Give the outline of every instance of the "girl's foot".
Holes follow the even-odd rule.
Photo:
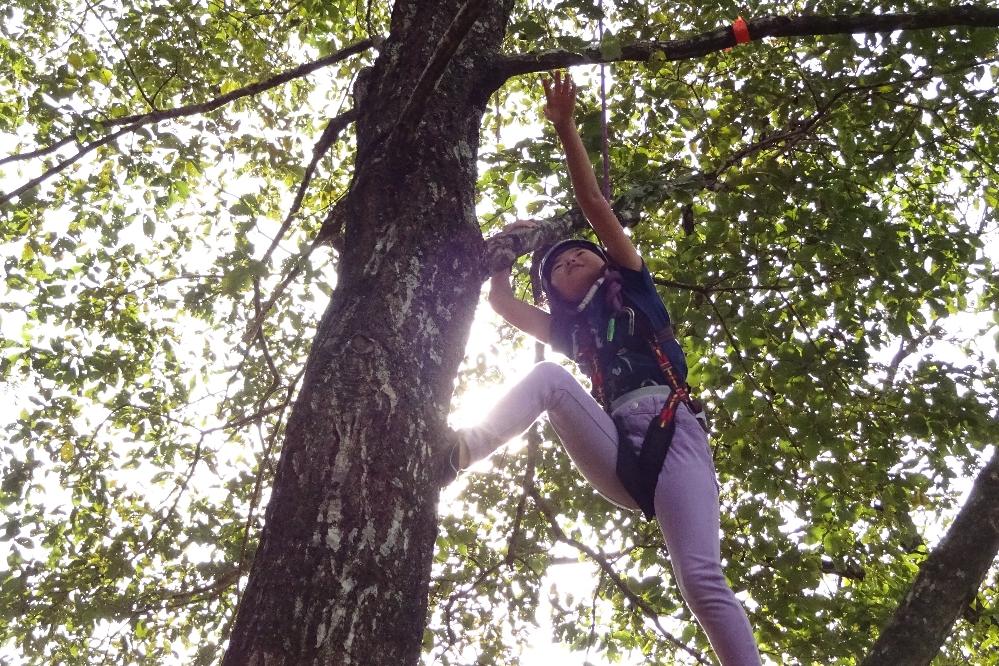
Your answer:
[[[447,446],[442,455],[440,483],[441,487],[448,485],[456,479],[459,473],[468,467],[470,454],[467,445],[456,431],[449,430],[449,441]]]

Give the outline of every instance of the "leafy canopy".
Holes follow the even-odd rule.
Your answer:
[[[996,31],[964,29],[758,42],[692,61],[615,64],[609,98],[613,187],[641,201],[643,217],[632,232],[678,325],[698,385],[712,408],[728,577],[745,598],[763,650],[775,662],[853,663],[886,619],[928,550],[923,533],[955,502],[957,475],[974,474],[985,446],[996,441],[996,366],[974,313],[999,311],[999,283],[984,243],[997,224]],[[322,306],[335,283],[336,253],[322,248],[302,259],[327,209],[348,186],[353,145],[349,127],[319,162],[298,214],[270,253],[327,120],[350,107],[349,83],[376,55],[370,50],[222,107],[145,125],[101,145],[1,210],[3,394],[13,408],[4,424],[2,503],[5,513],[0,639],[29,663],[215,661],[250,561],[289,404]],[[387,5],[337,1],[94,3],[12,2],[0,23],[0,139],[11,156],[67,141],[39,158],[0,162],[0,188],[7,192],[118,128],[114,119],[203,103],[387,30]],[[426,648],[429,662],[515,663],[542,594],[551,596],[557,640],[613,659],[635,650],[657,664],[689,659],[643,616],[643,605],[663,618],[665,630],[700,652],[708,649],[672,581],[661,537],[652,525],[613,509],[583,484],[547,429],[532,464],[536,493],[557,510],[558,531],[523,487],[528,456],[511,456],[466,483],[459,511],[445,518],[438,546]],[[520,210],[543,217],[571,203],[558,145],[547,128],[515,141],[540,113],[536,76],[512,79],[492,98],[482,132],[479,210],[486,233]],[[600,46],[608,58],[633,40],[672,38],[725,26],[742,9],[722,3],[607,3],[610,32]],[[595,2],[518,2],[508,31],[506,52],[582,48],[595,30]],[[944,649],[939,663],[996,663],[995,573]],[[587,587],[545,590],[545,575],[584,544],[608,564]],[[500,381],[506,356],[490,352],[461,372],[459,384]],[[599,150],[599,111],[591,86],[579,112],[584,137],[596,160]],[[851,12],[854,4],[760,3],[754,13]],[[255,340],[241,339],[260,305],[298,267]],[[919,10],[908,3],[883,3],[866,11]],[[507,349],[512,333],[501,327],[492,341]],[[693,218],[693,234],[681,231],[683,213]],[[945,356],[943,342],[963,351]]]

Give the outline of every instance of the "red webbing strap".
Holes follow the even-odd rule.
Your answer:
[[[732,29],[737,44],[741,44],[748,43],[751,39],[747,22],[740,16],[733,22]]]
[[[682,402],[690,408],[691,412],[695,412],[687,386],[682,383],[672,364],[668,358],[662,351],[657,341],[653,337],[650,342],[662,371],[671,389],[670,395],[663,407],[659,416],[660,427],[665,428],[673,419],[677,406]]]
[[[659,418],[660,427],[664,428],[672,421],[676,409],[680,403],[686,404],[693,414],[697,411],[692,403],[688,387],[681,381],[670,360],[661,349],[656,339],[653,337],[648,340],[670,389],[670,394],[660,413]],[[602,374],[594,347],[590,345],[580,351],[579,355],[590,368],[590,378],[595,398],[610,413],[609,404],[606,397]]]

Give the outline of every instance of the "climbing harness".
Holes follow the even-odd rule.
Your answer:
[[[663,344],[673,337],[671,325],[655,333],[646,332],[637,334],[652,353],[660,376],[644,380],[641,387],[631,389],[619,395],[608,395],[607,369],[611,364],[623,362],[621,356],[627,342],[636,338],[636,313],[632,307],[626,306],[608,317],[605,330],[598,333],[588,325],[576,326],[572,332],[573,356],[590,377],[594,397],[610,415],[615,406],[641,393],[667,393],[667,397],[658,415],[651,419],[639,451],[633,449],[619,426],[618,454],[616,472],[623,485],[649,520],[655,517],[654,498],[659,475],[673,440],[677,410],[681,404],[686,405],[706,431],[702,406],[691,395],[690,389],[662,348]],[[648,381],[661,386],[658,390],[647,385]]]

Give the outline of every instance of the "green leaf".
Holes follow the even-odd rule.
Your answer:
[[[600,42],[600,47],[601,57],[606,60],[615,60],[621,57],[622,53],[622,46],[618,37],[608,30],[604,34]]]

